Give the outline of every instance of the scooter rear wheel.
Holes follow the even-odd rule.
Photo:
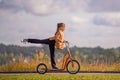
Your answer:
[[[45,74],[47,71],[47,67],[44,63],[40,63],[37,67],[36,70],[37,68],[37,73],[41,74]]]

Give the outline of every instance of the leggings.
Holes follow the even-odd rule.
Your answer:
[[[32,43],[41,44],[48,44],[49,46],[50,52],[51,64],[52,67],[56,66],[55,59],[55,52],[54,54],[55,50],[55,40],[43,39],[42,40],[36,39],[28,39],[28,42]]]

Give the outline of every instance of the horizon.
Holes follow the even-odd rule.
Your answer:
[[[29,44],[31,43],[27,44],[20,45],[16,44],[10,44],[0,43],[1,46],[1,44],[7,46],[13,46],[11,45],[15,46],[26,47],[41,47],[39,48],[44,47],[45,44],[36,44],[38,45],[34,44]],[[105,48],[101,46],[96,46],[92,47],[88,46],[90,47],[84,47],[86,46],[82,47],[74,45],[71,46],[70,44],[70,48],[74,47],[81,48],[95,48],[99,47],[105,49],[110,49],[114,48],[112,49],[120,48],[120,46],[116,47],[113,47]]]

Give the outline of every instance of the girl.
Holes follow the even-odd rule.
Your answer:
[[[49,45],[50,53],[51,63],[52,69],[59,69],[56,67],[55,58],[55,52],[54,54],[55,50],[55,46],[57,49],[64,49],[64,42],[68,42],[64,40],[64,33],[63,33],[65,29],[65,27],[66,27],[64,23],[58,23],[57,25],[57,29],[54,36],[49,38],[40,40],[38,39],[24,39],[23,42],[35,43],[40,44],[38,43],[43,44],[48,44]]]

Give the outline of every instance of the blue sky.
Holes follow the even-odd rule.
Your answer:
[[[0,0],[0,43],[11,44],[24,45],[19,41],[25,38],[35,38],[42,39],[47,38],[54,35],[54,33],[56,30],[56,24],[60,22],[62,22],[66,23],[67,29],[66,27],[65,36],[66,40],[68,40],[75,45],[76,45],[80,47],[93,47],[100,46],[106,48],[116,47],[120,46],[120,4],[119,6],[120,0]]]

